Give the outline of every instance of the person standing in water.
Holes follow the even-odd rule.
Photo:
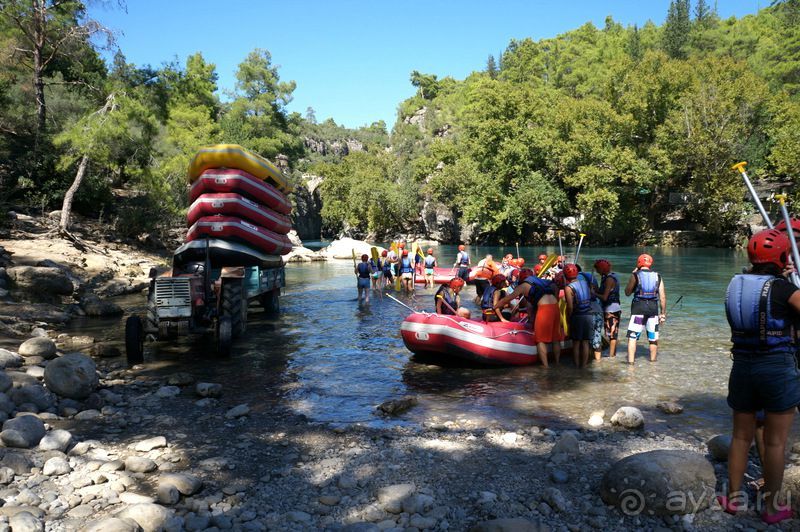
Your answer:
[[[734,275],[728,287],[725,300],[726,316],[731,329],[731,357],[733,361],[729,381],[728,404],[733,411],[733,432],[728,461],[729,483],[727,495],[717,497],[725,512],[733,514],[747,509],[747,496],[741,489],[756,428],[757,412],[765,410],[763,467],[764,483],[764,504],[760,519],[770,526],[793,517],[791,506],[780,502],[785,464],[785,448],[796,409],[800,402],[800,375],[795,357],[796,347],[792,324],[800,318],[800,290],[784,278],[795,269],[787,267],[790,245],[787,235],[773,228],[756,233],[749,241],[747,251],[752,267],[748,273]]]
[[[568,284],[565,289],[566,311],[569,322],[569,334],[573,344],[573,357],[576,368],[584,368],[588,362],[593,326],[593,320],[591,312],[591,289],[584,277],[580,276],[576,264],[565,264],[563,272]]]
[[[383,250],[381,254],[382,258],[382,274],[384,281],[383,288],[390,288],[394,281],[392,269],[392,265],[389,259],[389,253],[387,250]]]
[[[370,257],[368,262],[371,271],[372,289],[377,291],[380,287],[380,281],[382,274],[382,263],[380,257],[376,260]]]
[[[503,290],[507,285],[507,280],[505,275],[498,273],[493,276],[491,280],[490,286],[486,288],[481,298],[480,305],[482,312],[482,317],[484,321],[489,322],[508,321],[502,314],[502,308],[498,309],[494,308],[497,303],[503,296]]]
[[[457,277],[461,278],[465,283],[469,280],[469,273],[471,262],[469,255],[465,250],[465,245],[458,245],[458,252],[455,263],[454,262],[454,267],[458,266]]]
[[[619,293],[619,280],[616,274],[612,272],[612,264],[606,259],[598,259],[594,264],[594,268],[601,277],[598,290],[598,298],[603,306],[605,333],[609,340],[609,357],[615,357],[617,346],[619,326],[621,315],[621,309]]]
[[[368,260],[368,255],[364,254],[361,257],[361,262],[355,266],[354,270],[357,277],[358,301],[361,302],[363,296],[365,303],[369,303],[369,293],[371,269]]]
[[[409,293],[413,292],[414,286],[413,276],[415,267],[413,260],[409,256],[408,249],[403,249],[402,256],[398,265],[403,289]]]
[[[433,248],[428,248],[426,257],[424,261],[425,271],[425,287],[428,288],[428,287],[433,288],[434,286],[434,276],[435,272],[434,268],[437,267],[437,262],[436,258],[433,254]]]
[[[666,294],[664,284],[660,275],[651,269],[653,264],[653,258],[648,254],[641,254],[637,259],[637,266],[633,271],[625,289],[626,296],[634,295],[631,307],[631,316],[627,331],[628,343],[628,364],[633,365],[637,343],[642,331],[646,330],[649,345],[650,361],[654,363],[657,359],[659,332],[659,325],[664,323],[666,319],[665,311],[666,307]]]

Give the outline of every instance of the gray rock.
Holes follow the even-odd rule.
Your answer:
[[[176,386],[163,386],[158,389],[155,393],[156,396],[160,398],[171,398],[175,397],[180,394],[180,388]]]
[[[209,527],[210,521],[210,517],[207,515],[192,515],[185,518],[185,529],[190,532],[196,531],[200,531],[204,530]]]
[[[144,532],[155,532],[161,530],[170,516],[168,510],[158,504],[135,504],[122,510],[117,516],[124,519],[128,518],[132,519],[141,526]]]
[[[80,532],[141,532],[141,527],[135,521],[129,518],[127,519],[122,519],[114,517],[110,517],[93,521],[80,529]]]
[[[402,500],[402,511],[411,515],[428,513],[434,505],[435,500],[431,496],[423,494],[412,494]]]
[[[139,504],[151,504],[155,503],[155,498],[147,496],[132,492],[127,491],[120,494],[119,497],[120,501],[126,504],[134,505]]]
[[[416,514],[417,515],[412,515],[409,521],[409,525],[414,528],[421,530],[425,530],[434,528],[436,524],[436,519],[429,517],[424,517],[420,515]]]
[[[44,296],[72,295],[74,288],[73,284],[68,275],[58,268],[50,267],[18,266],[6,269],[7,274],[14,283],[15,287],[33,295]]]
[[[380,532],[381,528],[377,525],[373,523],[360,521],[362,522],[356,522],[350,523],[340,528],[340,532]]]
[[[30,506],[22,505],[7,505],[0,508],[0,516],[4,516],[10,518],[20,513],[25,512],[30,514],[39,519],[43,518],[45,514],[43,510],[39,508]]]
[[[22,357],[39,356],[47,360],[55,358],[57,355],[57,349],[55,343],[50,339],[46,337],[37,337],[26,340],[19,347],[18,352]]]
[[[29,448],[36,446],[46,433],[45,425],[38,417],[31,415],[23,415],[4,422],[2,432],[0,432],[0,438],[7,447]]]
[[[732,439],[731,435],[727,434],[715,436],[708,440],[707,445],[709,452],[714,459],[720,461],[727,461]]]
[[[22,366],[23,362],[23,358],[19,355],[8,350],[0,348],[0,368],[11,368],[18,367]]]
[[[248,404],[241,404],[232,408],[226,412],[225,417],[229,419],[232,419],[244,416],[249,414],[250,410]]]
[[[233,528],[233,523],[230,517],[224,514],[216,514],[211,516],[211,523],[215,526],[222,530],[228,530]]]
[[[57,476],[70,473],[72,469],[68,461],[61,457],[55,456],[46,461],[41,472],[46,476]]]
[[[27,511],[22,511],[9,518],[9,524],[13,532],[44,532],[44,523],[39,519]]]
[[[328,506],[333,506],[338,505],[341,500],[341,497],[337,495],[321,495],[318,500],[321,504]]]
[[[11,469],[15,475],[25,475],[29,474],[33,465],[27,457],[21,453],[17,452],[7,452],[0,461],[3,467]]]
[[[305,512],[301,511],[291,511],[286,513],[286,517],[289,521],[299,523],[310,523],[312,519],[311,515]]]
[[[184,473],[167,473],[169,474],[164,474],[159,477],[159,485],[170,485],[175,486],[180,493],[187,496],[193,495],[202,489],[203,483],[200,479],[192,475]]]
[[[618,409],[611,418],[612,425],[617,425],[631,429],[641,428],[644,424],[644,417],[640,410],[634,407],[625,406]]]
[[[569,480],[569,474],[565,471],[561,469],[552,469],[550,472],[550,477],[553,482],[557,484],[566,484]]]
[[[48,363],[45,372],[45,383],[49,389],[60,396],[75,399],[85,399],[97,388],[98,382],[95,362],[89,357],[80,353],[70,353]]]
[[[36,406],[41,412],[49,409],[55,407],[56,399],[52,393],[39,384],[29,384],[10,390],[10,397],[17,406],[28,403]]]
[[[0,484],[5,485],[10,483],[14,479],[15,471],[9,467],[0,467]]]
[[[90,294],[83,297],[80,304],[87,316],[94,317],[117,316],[122,315],[123,311],[121,307],[113,302],[102,300],[96,295]]]
[[[13,413],[16,409],[16,404],[12,401],[10,397],[4,393],[0,393],[0,411],[9,415]]]
[[[200,382],[196,384],[195,389],[196,394],[202,397],[211,397],[216,398],[221,396],[222,392],[222,385],[217,383],[212,383]]]
[[[95,344],[92,349],[92,355],[102,358],[113,358],[121,356],[122,354],[121,350],[117,347],[112,345],[104,344]]]
[[[414,396],[407,396],[397,399],[387,400],[376,408],[381,412],[387,415],[400,415],[418,404],[418,399]]]
[[[580,451],[578,439],[576,438],[574,434],[568,432],[563,434],[556,442],[551,449],[550,456],[552,457],[559,454],[564,454],[570,457],[575,457],[580,455]]]
[[[714,497],[714,490],[716,483],[714,468],[701,454],[682,450],[656,450],[629,456],[612,465],[603,478],[601,484],[601,497],[606,504],[617,506],[626,514],[632,515],[644,512],[657,515],[680,515],[697,512],[708,507],[710,497]]]
[[[143,457],[132,456],[125,459],[125,470],[136,473],[147,473],[156,470],[158,466],[153,460]]]
[[[36,365],[37,366],[31,366],[26,368],[26,373],[38,379],[43,379],[44,373],[44,367]]]
[[[403,501],[408,497],[415,493],[416,487],[414,483],[405,483],[403,484],[397,484],[383,487],[378,490],[377,498],[380,506],[384,511],[395,514],[398,514],[402,512]]]
[[[195,382],[195,377],[189,373],[181,372],[173,374],[168,377],[167,384],[175,386],[186,386],[191,384]]]
[[[684,409],[683,406],[676,402],[670,401],[663,401],[665,402],[660,402],[656,405],[658,409],[667,414],[674,415],[682,413]]]
[[[148,452],[154,449],[167,447],[167,442],[165,436],[157,436],[137,442],[133,448],[137,451],[144,452]]]
[[[101,412],[97,410],[93,409],[84,410],[75,414],[74,419],[81,421],[85,421],[97,419],[101,416]]]
[[[72,435],[69,431],[61,429],[56,429],[46,434],[39,442],[39,449],[45,451],[56,450],[62,452],[66,452],[67,449],[72,441]]]
[[[481,522],[470,528],[470,532],[543,532],[550,529],[546,527],[523,518],[502,518]]]
[[[174,485],[170,484],[160,484],[157,487],[156,493],[158,502],[165,505],[175,505],[180,499],[180,493]]]
[[[559,489],[551,487],[552,488],[546,488],[542,493],[542,499],[553,509],[561,513],[567,512],[569,508],[569,504],[563,494]]]

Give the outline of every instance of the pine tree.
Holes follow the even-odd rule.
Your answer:
[[[705,0],[698,0],[698,1],[695,7],[695,21],[699,24],[703,25],[707,23],[713,16],[713,12]]]
[[[636,61],[640,60],[642,56],[642,51],[641,38],[638,27],[637,25],[634,25],[629,35],[628,41],[626,46],[626,50],[630,58]]]
[[[488,57],[486,70],[488,74],[491,79],[495,79],[497,76],[497,68],[494,56],[490,54]]]
[[[685,58],[690,35],[691,24],[690,15],[690,7],[689,0],[671,0],[667,16],[664,26],[663,39],[663,48],[671,58]]]

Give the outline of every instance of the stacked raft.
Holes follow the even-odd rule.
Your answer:
[[[287,196],[291,191],[288,182],[277,167],[265,159],[237,145],[223,144],[201,148],[190,163],[189,174],[191,205],[187,214],[188,231],[185,244],[174,253],[178,262],[204,261],[207,250],[213,267],[230,266],[249,266],[272,267],[282,264],[281,256],[290,253],[292,245],[287,235],[291,228],[291,204]]]

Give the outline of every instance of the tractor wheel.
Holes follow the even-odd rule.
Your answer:
[[[243,285],[241,281],[229,281],[222,284],[222,293],[220,311],[220,316],[229,316],[231,321],[233,336],[238,336],[244,332],[246,328],[247,312],[246,307],[247,303],[244,299],[243,289]]]
[[[216,346],[218,355],[222,357],[228,357],[231,351],[233,336],[233,326],[230,316],[222,316],[217,320],[216,335]]]
[[[146,329],[150,331],[156,331],[159,329],[158,324],[158,319],[156,306],[155,301],[155,295],[152,287],[148,293],[146,311]]]
[[[142,321],[140,317],[135,315],[130,317],[126,320],[125,331],[126,359],[131,365],[142,363],[144,359],[143,355],[144,341],[144,333]]]

